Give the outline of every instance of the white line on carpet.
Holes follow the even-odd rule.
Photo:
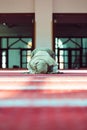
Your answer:
[[[70,99],[66,98],[68,99],[8,99],[0,100],[0,107],[65,107],[63,106],[70,107],[87,107],[87,99]]]
[[[73,69],[75,70],[58,70],[58,72],[73,73],[87,73],[87,70],[86,69],[82,70],[77,70]],[[22,73],[26,73],[30,71],[26,70],[0,70],[1,73],[20,73],[21,72]]]
[[[29,78],[21,78],[17,77],[13,78],[9,77],[10,78],[0,78],[0,82],[45,82],[43,83],[50,82],[79,82],[77,81],[82,82],[87,82],[87,77],[81,77],[80,75],[80,78],[76,78],[75,80],[75,77],[69,78],[70,77],[64,78],[63,77],[61,78],[57,77],[59,78],[52,78],[54,79],[50,78],[44,79],[45,78],[41,79]],[[67,80],[67,78],[68,78],[68,79]],[[74,78],[74,79],[73,80],[73,78]],[[82,78],[82,79],[81,80],[81,78]]]
[[[87,84],[83,85],[83,84],[76,85],[78,84],[70,84],[72,85],[68,84],[61,85],[63,84],[59,85],[58,87],[58,85],[46,86],[45,85],[43,86],[32,86],[34,85],[30,86],[32,85],[26,86],[19,86],[21,85],[17,86],[0,86],[0,90],[21,90],[19,91],[26,90],[32,91],[35,90],[44,90],[42,91],[47,90],[65,90],[69,91],[76,90],[87,90]]]

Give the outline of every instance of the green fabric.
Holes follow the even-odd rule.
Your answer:
[[[32,73],[50,73],[48,72],[49,68],[48,70],[49,66],[55,67],[53,66],[57,66],[57,64],[54,59],[51,55],[51,54],[55,54],[53,52],[51,53],[49,54],[50,51],[51,52],[51,50],[48,52],[47,50],[41,50],[43,49],[39,50],[41,49],[36,49],[32,52],[32,56],[30,62],[29,60],[28,68],[31,74]]]

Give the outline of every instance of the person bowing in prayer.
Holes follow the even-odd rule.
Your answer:
[[[55,60],[55,55],[53,51],[47,48],[45,49],[37,49],[33,50],[31,54],[31,58],[28,64],[28,70],[30,74],[42,74],[53,73],[57,73],[58,71],[58,65],[56,61]]]

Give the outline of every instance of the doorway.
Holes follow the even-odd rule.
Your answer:
[[[80,69],[78,68],[82,67],[82,57],[81,59],[82,55],[82,49],[77,48],[79,49],[75,48],[58,48],[58,68],[61,69]]]

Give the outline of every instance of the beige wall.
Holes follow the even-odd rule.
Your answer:
[[[47,47],[52,48],[52,13],[87,13],[87,0],[0,0],[0,13],[28,13],[35,12],[36,27],[35,38],[36,36],[35,41],[36,47]]]
[[[9,13],[16,12],[14,13],[19,12],[35,12],[35,7],[37,3],[39,7],[40,4],[40,6],[45,8],[45,7],[41,5],[43,5],[43,1],[45,0],[40,0],[40,2],[37,1],[39,0],[0,0],[0,13]],[[53,1],[52,4],[52,10],[53,12],[62,13],[62,12],[65,13],[63,12],[67,13],[65,12],[72,13],[70,12],[76,13],[74,12],[79,13],[87,13],[87,0],[51,0]],[[47,10],[51,10],[50,9],[48,5],[50,5],[50,0],[48,1],[48,0],[44,2],[48,2],[47,3],[48,8],[46,8]]]
[[[56,13],[87,13],[87,0],[53,0],[53,12]]]
[[[23,13],[24,11],[24,13],[28,12],[29,13],[34,12],[34,0],[0,0],[0,13]]]

